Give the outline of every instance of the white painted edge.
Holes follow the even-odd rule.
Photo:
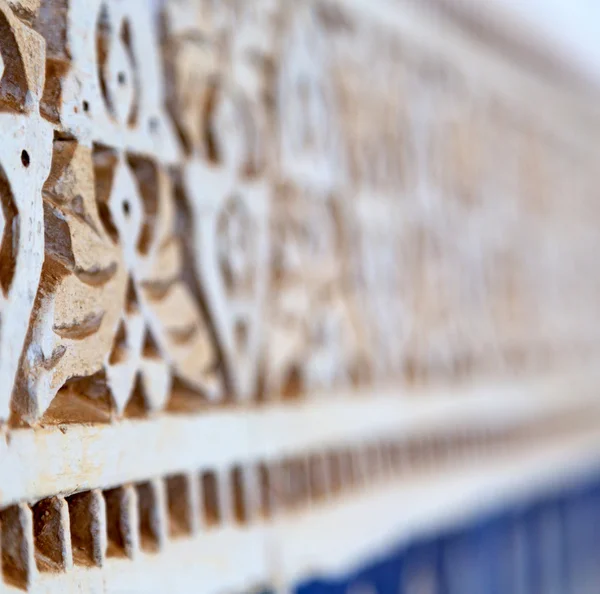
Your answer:
[[[289,584],[320,575],[335,576],[356,568],[382,555],[392,547],[401,546],[422,537],[439,534],[486,514],[526,504],[537,496],[546,497],[600,473],[600,429],[546,444],[530,451],[508,453],[459,468],[455,466],[446,471],[394,483],[380,491],[314,510],[309,514],[277,522],[271,536],[275,544],[280,583]]]
[[[290,455],[303,455],[336,447],[387,438],[401,438],[405,435],[422,435],[437,429],[454,429],[508,427],[542,418],[547,415],[599,402],[596,388],[600,371],[581,371],[541,380],[516,381],[503,384],[491,381],[479,386],[416,390],[398,388],[358,393],[346,393],[310,398],[295,404],[272,404],[261,407],[240,407],[183,415],[163,413],[152,418],[116,421],[112,424],[80,425],[63,425],[37,429],[17,429],[0,436],[0,508],[18,501],[34,502],[47,496],[97,488],[106,488],[181,472],[194,472],[204,469],[224,469],[233,465],[277,459]]]
[[[509,451],[484,459],[450,467],[445,471],[409,477],[361,494],[356,494],[267,523],[258,522],[247,527],[231,527],[198,533],[192,537],[167,541],[159,554],[140,553],[135,559],[108,559],[102,568],[74,568],[67,573],[40,574],[35,584],[36,592],[49,594],[67,591],[98,593],[141,593],[188,592],[192,583],[204,594],[218,594],[222,592],[246,592],[254,586],[273,584],[282,592],[290,591],[292,585],[306,579],[324,574],[331,576],[356,568],[395,547],[415,539],[447,530],[493,511],[524,504],[539,495],[546,496],[600,473],[600,428],[541,444],[528,450]],[[19,591],[5,586],[7,592]]]

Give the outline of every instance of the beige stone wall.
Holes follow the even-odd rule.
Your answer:
[[[597,419],[590,371],[599,352],[600,277],[595,260],[600,244],[596,138],[600,125],[591,100],[582,99],[563,83],[486,45],[453,22],[406,2],[367,1],[51,0],[0,0],[0,523],[3,587],[42,591],[159,591],[185,559],[187,568],[172,585],[179,591],[224,592],[288,580],[273,549],[287,538],[309,539],[287,524],[290,517],[311,516],[324,498],[334,508],[358,493],[378,493],[408,466],[413,473],[516,448],[523,452],[552,435],[581,434],[581,418]],[[222,563],[195,561],[195,554],[215,546]],[[303,560],[292,551],[288,577],[303,573]]]

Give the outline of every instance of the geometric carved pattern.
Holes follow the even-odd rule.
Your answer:
[[[3,130],[10,141],[1,151],[1,273],[0,372],[5,389],[0,402],[0,419],[23,423],[101,420],[161,411],[186,400],[270,399],[398,380],[469,379],[491,372],[512,374],[595,348],[596,336],[585,322],[597,312],[597,283],[593,275],[572,275],[589,265],[586,253],[600,241],[593,225],[593,185],[589,169],[567,142],[545,141],[543,125],[513,118],[514,107],[469,95],[465,73],[413,51],[413,62],[398,64],[399,43],[374,25],[365,26],[362,53],[356,53],[351,12],[308,2],[292,8],[275,1],[213,3],[203,0],[168,2],[159,10],[144,10],[140,2],[66,0],[60,3],[45,0],[39,4],[0,5],[2,73],[0,84]],[[567,178],[578,182],[569,186],[571,207],[567,214],[560,199]],[[566,293],[579,302],[576,308],[560,307]],[[559,237],[554,231],[566,217],[570,222]]]
[[[589,171],[561,144],[544,140],[543,126],[510,119],[510,105],[498,107],[468,94],[463,74],[414,52],[414,63],[397,65],[398,42],[372,25],[364,30],[365,53],[356,53],[351,13],[307,2],[293,8],[274,1],[213,3],[202,0],[168,1],[160,11],[145,11],[139,2],[65,0],[24,7],[16,13],[3,4],[1,103],[11,146],[2,149],[2,308],[0,373],[9,390],[2,396],[0,418],[19,423],[96,421],[155,413],[198,401],[271,399],[393,381],[468,380],[490,372],[513,374],[596,348],[596,337],[584,322],[597,312],[597,284],[593,275],[571,275],[589,265],[585,254],[600,238],[588,221],[594,191]],[[567,215],[557,194],[566,179],[577,179]],[[559,306],[566,292],[579,301],[576,310]],[[570,223],[560,237],[553,231],[567,216]],[[17,148],[15,133],[22,127],[26,132]]]
[[[422,395],[442,384],[444,397],[407,402],[406,423],[444,416],[446,404],[469,385],[541,380],[595,360],[599,351],[600,277],[595,259],[600,247],[600,211],[597,199],[597,113],[549,82],[473,43],[470,59],[446,24],[439,38],[427,16],[387,6],[385,0],[346,3],[339,0],[0,0],[0,576],[0,587],[37,588],[41,574],[100,575],[98,590],[112,590],[101,571],[166,550],[207,527],[241,525],[274,513],[277,500],[284,511],[308,513],[321,498],[330,502],[406,465],[438,472],[445,455],[485,455],[559,430],[548,421],[551,404],[507,404],[506,426],[490,438],[483,425],[403,442],[398,427],[351,395],[395,389],[378,411],[392,410],[399,388]],[[94,467],[79,474],[69,432],[77,432],[85,461],[95,454]],[[316,396],[344,403],[326,418],[309,415],[332,403],[310,401]],[[48,444],[50,468],[32,468],[41,444]],[[212,447],[185,448],[196,432]],[[249,462],[231,444],[261,452]],[[257,548],[273,545],[269,528]],[[252,556],[236,559],[254,571]]]
[[[593,213],[593,182],[586,167],[564,143],[545,141],[543,125],[511,117],[513,107],[469,96],[464,73],[414,52],[414,61],[397,66],[398,42],[382,33],[380,46],[371,42],[382,30],[366,27],[363,54],[353,52],[352,14],[308,2],[293,8],[268,0],[255,3],[191,1],[169,2],[157,13],[136,2],[66,0],[0,7],[3,34],[0,92],[4,130],[12,144],[2,150],[2,324],[0,332],[3,419],[35,423],[49,411],[56,421],[84,394],[92,417],[128,414],[139,405],[147,412],[165,409],[175,391],[208,399],[274,397],[397,378],[425,381],[430,377],[471,377],[481,366],[511,373],[559,355],[561,343],[576,352],[596,343],[584,321],[596,313],[596,284],[590,275],[571,275],[588,264],[585,254],[599,239],[586,222]],[[568,311],[557,302],[563,290],[572,292],[579,306]],[[571,210],[566,214],[558,196],[571,179]],[[559,240],[553,232],[566,215],[571,222]]]

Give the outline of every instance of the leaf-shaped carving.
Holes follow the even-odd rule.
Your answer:
[[[29,420],[39,418],[52,402],[58,391],[70,378],[90,376],[100,371],[112,343],[125,300],[126,275],[120,251],[103,227],[96,205],[91,150],[73,141],[54,140],[52,169],[43,190],[46,245],[46,255],[24,375],[29,399],[19,401],[22,415]]]

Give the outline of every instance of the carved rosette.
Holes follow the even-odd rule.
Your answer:
[[[190,156],[183,167],[182,184],[190,216],[188,240],[199,290],[210,314],[231,391],[235,398],[245,399],[256,394],[263,347],[263,319],[268,281],[269,232],[268,221],[272,190],[267,175],[270,143],[267,113],[268,65],[271,59],[273,26],[277,5],[269,1],[252,7],[242,2],[228,2],[213,7],[184,2],[169,8],[168,19],[170,34],[167,54],[174,62],[174,97],[179,99],[176,120]],[[186,67],[192,56],[200,56],[200,69]],[[189,15],[188,21],[182,18],[183,13]]]
[[[255,392],[262,341],[261,331],[267,284],[268,234],[267,222],[270,192],[265,183],[239,180],[231,169],[197,163],[186,169],[186,176],[190,208],[192,215],[196,274],[201,284],[216,330],[221,350],[224,356],[233,390],[239,397],[246,398]]]

